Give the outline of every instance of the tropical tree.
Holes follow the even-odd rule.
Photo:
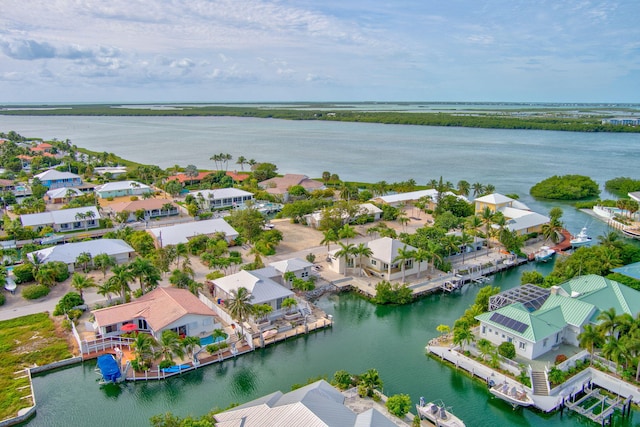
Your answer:
[[[487,247],[490,248],[490,232],[493,222],[494,214],[489,207],[485,207],[481,212],[480,219],[485,227],[485,233],[487,240]]]
[[[593,358],[594,352],[595,347],[600,347],[604,343],[604,339],[602,334],[600,330],[596,327],[590,324],[586,324],[583,329],[583,332],[576,337],[578,338],[580,347],[588,350],[591,355],[590,364],[594,363],[593,362]]]
[[[462,350],[465,351],[465,346],[475,340],[475,336],[471,330],[470,325],[466,322],[458,322],[458,326],[454,327],[453,336],[453,343],[456,345],[460,345]]]
[[[328,229],[324,231],[323,232],[323,240],[319,243],[322,245],[326,245],[327,247],[327,252],[331,251],[330,250],[330,245],[331,243],[335,243],[339,241],[339,237],[334,229]]]
[[[116,262],[114,258],[105,253],[97,254],[93,259],[93,263],[96,268],[103,272],[103,278],[106,278],[106,274],[108,270],[116,265]]]
[[[350,243],[346,244],[342,243],[343,242],[338,242],[340,248],[335,254],[336,257],[340,258],[344,258],[345,263],[344,274],[346,275],[348,259],[354,254],[355,245]]]
[[[181,340],[181,343],[184,350],[190,358],[193,358],[194,354],[196,348],[200,346],[200,340],[198,337],[192,336],[187,336]]]
[[[295,298],[291,297],[287,297],[282,301],[281,306],[286,309],[286,312],[289,313],[294,306],[297,306],[297,302]]]
[[[239,164],[241,168],[242,172],[244,169],[244,164],[247,164],[247,159],[243,156],[239,156],[237,159],[236,164]]]
[[[76,264],[80,264],[83,266],[82,270],[85,274],[89,271],[88,266],[92,259],[91,253],[87,252],[81,252],[77,257],[75,261]]]
[[[345,224],[338,232],[338,235],[340,239],[346,239],[346,243],[349,244],[349,239],[353,238],[356,236],[356,232],[354,227],[350,226],[349,224]]]
[[[232,289],[230,298],[227,302],[227,310],[232,317],[237,320],[242,331],[242,335],[244,335],[243,323],[246,321],[253,312],[253,307],[250,302],[253,298],[253,296],[246,287],[240,287],[236,289]]]
[[[185,169],[184,173],[190,180],[189,184],[191,185],[193,182],[193,178],[197,177],[199,173],[197,167],[194,165],[189,164]]]
[[[459,195],[464,196],[468,196],[471,188],[471,184],[467,181],[463,180],[460,180],[457,184],[457,190]]]
[[[156,340],[150,335],[144,333],[140,333],[135,336],[133,343],[131,345],[134,355],[141,365],[146,365],[147,362],[155,356],[155,352]]]
[[[493,351],[495,350],[495,348],[493,344],[488,339],[484,338],[481,338],[477,343],[477,347],[480,354],[483,360],[485,360],[485,356],[489,354]]]
[[[71,286],[79,292],[81,298],[83,298],[83,290],[94,287],[96,287],[96,282],[92,277],[83,275],[79,273],[74,273],[72,277]]]
[[[159,269],[154,265],[150,259],[141,257],[137,257],[134,261],[129,264],[129,268],[134,277],[138,279],[140,288],[143,295],[145,292],[145,288],[155,288],[161,277]]]
[[[473,192],[473,196],[475,197],[480,196],[484,193],[484,186],[482,183],[477,182],[473,184],[472,184],[471,188]]]
[[[353,253],[354,255],[358,256],[359,274],[361,277],[363,268],[362,263],[362,258],[365,257],[370,257],[373,253],[372,249],[367,246],[367,245],[363,243],[359,243],[358,246],[354,248]]]
[[[43,265],[38,269],[36,274],[34,275],[37,282],[48,287],[52,287],[56,282],[57,272],[54,264],[50,262]]]
[[[112,300],[111,296],[112,294],[116,294],[120,292],[120,288],[116,286],[115,286],[113,282],[106,281],[106,282],[101,285],[97,285],[97,293],[102,296],[107,298],[109,306],[111,304]]]
[[[179,335],[175,332],[171,330],[164,330],[161,335],[160,341],[158,343],[158,349],[164,360],[173,361],[173,356],[182,357],[184,354],[184,348],[180,339]]]
[[[398,262],[401,266],[402,278],[401,280],[404,284],[405,278],[405,268],[407,261],[413,259],[415,255],[415,251],[411,249],[407,249],[406,244],[402,249],[398,249],[398,253],[396,257],[392,260],[392,264]]]
[[[624,346],[622,340],[617,339],[613,336],[609,336],[605,343],[602,347],[602,354],[616,364],[616,371],[621,360],[625,359],[627,354],[627,350]]]
[[[130,291],[129,283],[134,280],[135,277],[132,272],[127,265],[118,265],[112,268],[112,275],[106,282],[110,287],[119,291],[123,301],[127,301],[127,296]]]
[[[367,396],[372,397],[374,390],[382,388],[383,384],[378,372],[376,369],[370,369],[363,373],[360,377],[359,385],[358,390],[359,395],[363,397]]]

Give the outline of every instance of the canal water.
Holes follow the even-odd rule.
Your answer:
[[[385,394],[407,393],[416,404],[421,395],[428,400],[441,399],[470,426],[568,426],[585,424],[584,420],[569,413],[549,415],[530,410],[512,410],[509,405],[492,397],[484,384],[427,356],[424,347],[431,338],[437,336],[436,327],[440,324],[452,324],[474,300],[478,287],[470,287],[463,294],[431,295],[411,305],[399,307],[375,306],[357,296],[349,294],[323,296],[318,302],[319,306],[334,316],[334,327],[292,340],[174,378],[159,382],[127,383],[115,386],[98,386],[94,361],[35,377],[34,382],[38,411],[28,426],[81,426],[148,425],[149,417],[168,411],[181,416],[204,414],[216,407],[224,408],[233,403],[242,403],[277,390],[288,391],[293,384],[306,382],[309,378],[321,376],[329,378],[340,368],[358,374],[370,368],[378,369],[383,380]],[[530,264],[494,276],[490,284],[505,289],[518,285],[521,272],[535,267],[545,275],[551,270],[551,264],[539,265]],[[635,425],[629,421],[623,425]]]

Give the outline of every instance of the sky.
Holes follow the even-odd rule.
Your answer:
[[[295,102],[404,101],[542,102],[640,102],[640,30],[637,0],[600,1],[578,0],[0,0],[0,103],[144,102]]]

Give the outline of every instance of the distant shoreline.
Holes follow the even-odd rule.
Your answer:
[[[370,105],[357,103],[341,104],[326,104],[304,103],[286,104],[256,104],[221,105],[199,104],[120,104],[66,105],[0,105],[0,115],[11,116],[106,116],[193,117],[218,116],[294,120],[334,121],[405,125],[502,129],[543,130],[579,132],[640,133],[640,126],[603,124],[603,120],[613,118],[613,114],[624,116],[636,116],[639,112],[629,104],[554,104],[468,103],[430,103],[430,105],[467,106],[472,108],[453,109],[449,112],[370,111],[344,108],[356,105]],[[485,108],[489,106],[518,106],[523,108]],[[377,103],[374,105],[409,105],[402,103]]]

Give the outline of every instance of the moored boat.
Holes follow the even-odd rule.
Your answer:
[[[416,409],[421,419],[426,419],[432,422],[437,427],[464,427],[465,425],[463,421],[454,415],[447,409],[442,401],[437,403],[431,402],[425,403],[424,398],[420,397],[420,405],[416,405]]]
[[[540,262],[546,262],[551,258],[552,258],[556,251],[547,246],[542,246],[536,253],[535,251],[534,257],[535,261]]]
[[[105,354],[98,357],[96,371],[101,377],[99,381],[100,384],[116,383],[122,381],[122,377],[120,369],[119,363],[116,359],[112,354]]]
[[[583,227],[579,233],[570,240],[570,245],[574,248],[580,247],[586,245],[592,241],[592,239],[587,233],[587,228]]]
[[[633,239],[640,240],[640,229],[636,229],[626,228],[622,230],[623,235],[626,237]]]
[[[511,404],[514,408],[518,406],[530,406],[535,403],[531,397],[526,392],[523,388],[519,389],[505,381],[505,383],[497,384],[490,388],[491,394]]]

